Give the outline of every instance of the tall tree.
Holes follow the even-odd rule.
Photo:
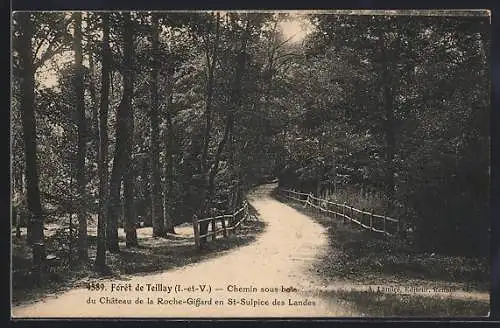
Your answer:
[[[74,72],[75,70],[74,82],[77,117],[78,133],[78,144],[76,170],[78,190],[78,204],[77,208],[78,222],[78,252],[80,261],[85,262],[88,260],[87,224],[86,200],[87,202],[86,187],[85,160],[86,156],[86,127],[85,104],[84,93],[83,72],[82,31],[82,16],[81,12],[73,12],[74,26],[74,53],[75,57]]]
[[[165,120],[166,121],[165,148],[165,162],[164,177],[163,200],[163,213],[165,232],[170,233],[175,233],[174,224],[171,209],[171,202],[174,178],[173,171],[174,162],[173,161],[173,151],[174,137],[172,117],[172,109],[173,103],[172,99],[173,87],[173,70],[170,66],[169,71],[167,85],[167,100]]]
[[[203,139],[204,142],[201,157],[201,169],[202,173],[206,173],[208,170],[207,160],[210,141],[210,134],[212,126],[212,107],[214,88],[214,75],[215,67],[218,61],[219,46],[220,38],[220,14],[216,12],[214,19],[215,19],[214,40],[212,44],[210,43],[211,35],[209,32],[202,34],[206,65],[206,76],[205,99],[205,127]]]
[[[126,240],[127,247],[137,246],[136,218],[135,215],[135,200],[134,189],[135,173],[134,164],[132,160],[132,155],[134,147],[134,118],[132,101],[134,92],[134,71],[135,67],[134,32],[134,24],[129,13],[124,13],[123,31],[124,47],[124,92],[125,102],[123,103],[124,109],[125,129],[126,140],[123,171],[124,199],[124,213]]]
[[[31,14],[26,12],[22,12],[17,15],[20,31],[19,40],[17,50],[19,54],[21,70],[20,74],[21,78],[21,111],[22,119],[26,169],[26,177],[27,199],[29,214],[29,229],[30,233],[28,237],[30,243],[34,245],[43,245],[44,241],[44,219],[42,213],[42,208],[40,198],[39,182],[37,158],[37,140],[35,110],[35,69],[33,59],[32,37],[34,28]],[[36,269],[34,273],[38,273],[42,260],[45,256],[45,252],[43,246],[39,248],[33,246],[33,264]]]
[[[231,134],[231,130],[233,129],[235,113],[240,110],[242,105],[241,96],[242,81],[247,59],[247,46],[249,41],[252,25],[251,19],[249,17],[245,17],[243,30],[241,33],[240,46],[235,49],[235,67],[232,75],[232,82],[229,99],[230,103],[230,108],[226,116],[224,131],[222,139],[219,141],[213,163],[207,173],[207,184],[204,199],[201,208],[202,212],[205,216],[211,205],[215,188],[215,177],[218,172],[222,154],[229,141]],[[205,235],[208,230],[208,222],[203,222],[200,226],[200,234]],[[205,244],[207,240],[206,237],[201,239],[201,245]]]
[[[389,16],[381,27],[380,32],[378,36],[379,40],[379,55],[377,68],[380,70],[381,77],[380,81],[383,111],[385,118],[383,122],[383,127],[385,143],[385,192],[387,200],[387,209],[392,212],[392,205],[394,201],[395,185],[394,173],[395,174],[394,162],[396,142],[395,141],[395,122],[394,107],[395,93],[397,86],[394,78],[392,72],[395,68],[394,63],[398,61],[397,55],[395,55],[394,42],[391,43],[389,31],[385,30],[392,24],[392,20]]]
[[[118,219],[122,211],[120,194],[121,188],[122,173],[125,169],[125,165],[128,135],[127,130],[128,124],[127,109],[128,98],[132,96],[124,90],[120,103],[117,108],[115,128],[115,145],[110,179],[108,211],[107,216],[106,232],[107,248],[111,253],[119,253],[118,228]]]
[[[103,12],[102,17],[103,34],[102,49],[101,87],[100,100],[99,125],[99,154],[98,158],[99,162],[99,208],[97,234],[97,249],[95,267],[98,272],[104,269],[106,261],[106,225],[107,191],[108,167],[107,163],[108,143],[108,137],[107,126],[109,105],[110,71],[109,26],[109,15]]]
[[[152,59],[151,82],[151,109],[150,113],[151,129],[151,172],[151,193],[153,233],[153,237],[160,237],[164,235],[164,214],[163,205],[161,199],[161,183],[160,160],[159,113],[158,80],[159,68],[159,17],[157,13],[152,13]]]

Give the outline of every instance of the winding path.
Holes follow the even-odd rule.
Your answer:
[[[231,251],[216,258],[160,273],[146,276],[131,276],[121,281],[104,281],[107,291],[92,292],[82,288],[76,288],[57,296],[49,297],[37,303],[12,308],[12,317],[192,317],[321,317],[352,316],[357,314],[337,301],[322,298],[315,292],[321,288],[321,284],[308,271],[313,265],[314,260],[327,250],[327,236],[324,228],[296,210],[274,199],[269,195],[275,185],[264,185],[255,190],[249,197],[249,201],[259,213],[260,220],[267,222],[266,229],[255,242]],[[110,292],[112,283],[126,287],[130,284],[132,291],[127,290]],[[102,304],[115,298],[122,300],[129,299],[133,304]],[[183,289],[177,293],[173,290],[169,292],[167,288],[179,285]],[[147,291],[147,284],[166,291]],[[212,303],[196,306],[197,299]],[[293,287],[298,291],[284,292],[283,288]],[[136,285],[142,285],[145,291],[135,291]],[[96,304],[87,303],[89,296],[96,300]],[[143,300],[144,304],[134,304],[138,297]],[[189,291],[190,286],[200,289],[195,292]],[[146,304],[149,297],[153,304]],[[242,292],[233,291],[241,287]],[[231,300],[239,301],[235,305]],[[223,300],[223,304],[215,303]],[[201,291],[204,284],[206,289]],[[268,287],[268,291],[261,290]]]

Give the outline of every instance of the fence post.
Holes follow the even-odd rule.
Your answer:
[[[213,232],[211,240],[216,240],[216,233],[217,229],[216,220],[214,219],[211,220],[212,234]]]
[[[194,232],[195,246],[198,248],[200,248],[199,225],[196,214],[194,215],[193,216],[193,228]]]
[[[249,216],[248,203],[245,199],[245,205],[244,205],[245,207],[244,212],[244,216],[243,220],[246,220]]]
[[[223,237],[226,238],[228,237],[227,232],[227,230],[225,222],[225,218],[224,217],[221,219],[221,223],[223,231]]]
[[[231,219],[229,220],[228,224],[230,228],[227,233],[228,233],[228,236],[234,234],[234,227],[236,219],[234,218],[236,217],[234,213],[234,211],[231,215]]]
[[[373,212],[370,212],[370,230],[374,231],[373,230]]]
[[[342,208],[342,212],[343,222],[346,223],[347,219],[345,216],[346,214],[345,215],[345,210],[346,202],[344,202]]]
[[[383,226],[384,235],[385,234],[387,234],[386,227],[386,215],[384,215]]]

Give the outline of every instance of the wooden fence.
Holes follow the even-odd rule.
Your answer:
[[[392,236],[397,235],[400,231],[400,221],[396,219],[383,215],[379,215],[365,210],[361,210],[348,205],[345,203],[341,204],[316,197],[311,193],[305,193],[292,190],[280,189],[280,194],[289,199],[297,201],[303,204],[304,207],[311,207],[321,212],[332,214],[335,218],[342,217],[345,222],[349,221],[350,222],[377,233],[381,233],[385,235]]]
[[[248,202],[245,200],[243,206],[231,214],[219,215],[219,216],[200,219],[193,218],[193,224],[194,236],[196,247],[200,248],[201,246],[200,239],[202,238],[212,236],[211,240],[215,240],[221,233],[224,237],[228,237],[230,233],[234,231],[239,227],[241,223],[249,217],[248,210]],[[200,235],[200,223],[204,222],[208,222],[209,226],[207,233]]]

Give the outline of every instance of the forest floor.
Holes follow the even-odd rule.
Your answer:
[[[152,237],[152,227],[137,228],[138,241],[139,247],[125,247],[125,233],[122,227],[118,231],[120,248],[120,252],[116,254],[107,254],[107,264],[109,271],[106,277],[100,277],[94,270],[91,261],[86,265],[73,265],[69,267],[66,260],[60,267],[57,273],[48,275],[45,284],[37,288],[30,281],[29,272],[31,268],[32,258],[31,250],[26,241],[26,228],[22,229],[21,238],[16,238],[14,228],[12,232],[12,282],[13,286],[12,305],[18,305],[33,302],[52,295],[57,295],[76,286],[91,280],[106,278],[116,279],[123,275],[134,274],[144,274],[166,270],[206,260],[223,254],[229,250],[249,243],[255,240],[256,236],[264,231],[265,224],[255,219],[255,210],[250,206],[249,211],[251,218],[240,225],[236,234],[226,238],[219,236],[214,241],[210,241],[202,251],[198,250],[194,244],[192,223],[186,223],[175,227],[175,234],[169,234],[162,238]],[[46,224],[45,233],[47,249],[56,249],[60,245],[61,229],[60,224]],[[97,229],[95,220],[89,220],[88,234],[89,248],[89,258],[95,258]]]
[[[349,302],[361,313],[368,316],[413,316],[436,317],[460,316],[465,317],[486,316],[489,311],[489,293],[490,287],[489,262],[487,258],[471,258],[433,253],[424,253],[414,249],[407,242],[365,230],[350,223],[344,223],[342,219],[335,219],[273,194],[276,198],[310,217],[327,229],[329,249],[316,262],[311,271],[318,276],[326,287],[322,290],[325,297],[336,297]]]

